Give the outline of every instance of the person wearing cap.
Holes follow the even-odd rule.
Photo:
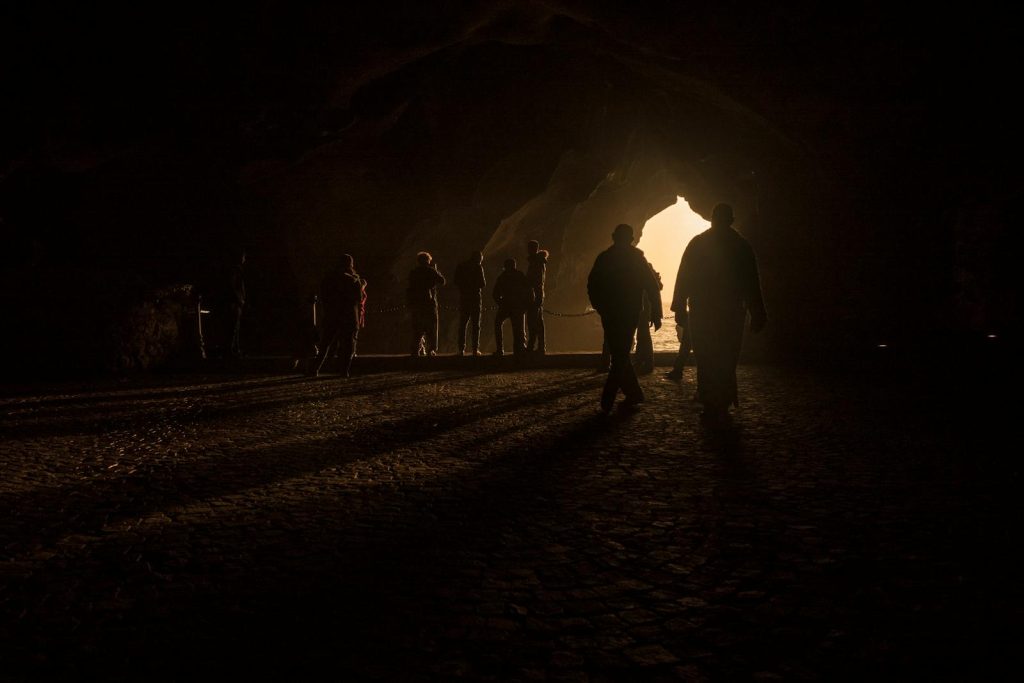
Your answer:
[[[738,404],[736,371],[746,319],[749,313],[751,332],[760,332],[768,322],[755,254],[748,241],[732,228],[734,220],[732,207],[722,202],[713,208],[710,228],[692,239],[685,250],[680,263],[671,308],[677,315],[677,320],[685,320],[697,364],[697,398],[704,406],[704,418],[713,424],[721,425],[729,420],[729,407]]]
[[[650,320],[656,330],[661,328],[662,308],[658,282],[653,270],[641,250],[633,246],[633,228],[626,224],[619,224],[612,233],[613,245],[598,255],[588,277],[588,294],[592,307],[600,314],[606,343],[611,357],[609,372],[600,400],[602,412],[610,412],[620,389],[625,395],[623,406],[630,407],[643,401],[645,397],[630,360],[630,356],[645,295],[650,303]]]

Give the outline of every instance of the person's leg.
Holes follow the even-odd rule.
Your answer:
[[[630,321],[623,321],[621,325],[615,325],[614,335],[609,339],[611,356],[612,372],[618,374],[618,382],[628,402],[635,403],[644,401],[644,395],[629,357],[630,352],[636,332],[635,324]]]
[[[464,355],[466,346],[466,329],[472,315],[469,302],[460,302],[460,308],[458,330],[458,337],[456,351],[457,355]]]
[[[438,349],[439,339],[439,311],[435,304],[428,313],[430,317],[426,322],[428,323],[428,347],[427,351],[428,355],[435,355]]]
[[[542,354],[546,353],[546,337],[544,315],[543,305],[537,307],[536,312],[537,345],[536,351]]]
[[[526,333],[525,329],[526,319],[526,311],[519,311],[511,314],[511,319],[513,330],[514,353],[520,355],[526,352]]]
[[[527,310],[525,317],[525,324],[527,341],[525,349],[532,352],[533,350],[536,339],[536,329],[534,321],[533,306]]]
[[[482,301],[478,298],[471,304],[470,313],[472,352],[475,355],[479,354],[480,348],[480,342],[482,307]]]
[[[673,364],[673,370],[677,370],[681,373],[687,363],[690,351],[689,344],[685,342],[681,343]]]
[[[636,391],[638,387],[628,383],[627,371],[632,377],[632,382],[636,383],[636,378],[632,371],[629,354],[631,350],[635,328],[632,321],[624,320],[611,316],[601,318],[605,334],[605,341],[610,357],[610,363],[608,375],[601,398],[601,405],[603,410],[610,411],[613,405],[619,389],[623,389],[628,399],[634,402],[642,399],[642,391],[638,400]]]
[[[653,342],[650,329],[648,325],[646,317],[642,317],[641,324],[637,327],[636,336],[636,346],[637,370],[644,374],[648,374],[654,371],[654,357]]]
[[[346,377],[350,376],[351,367],[356,348],[358,335],[358,329],[344,330],[339,337],[340,349],[340,372]]]
[[[338,342],[340,333],[340,329],[331,324],[325,328],[319,352],[312,365],[309,374],[316,377],[322,370],[332,350]]]
[[[614,404],[620,384],[620,380],[616,365],[615,365],[610,351],[612,344],[609,339],[615,332],[609,321],[602,320],[604,327],[604,348],[609,350],[609,360],[607,377],[601,394],[600,403],[602,410],[606,412],[610,412]]]
[[[678,381],[682,379],[687,356],[689,351],[688,346],[681,344],[678,352],[674,359],[672,370],[665,374],[666,378]]]
[[[506,311],[499,307],[495,316],[494,325],[495,347],[496,345],[495,355],[503,355],[503,324],[504,320],[508,315]]]
[[[410,355],[415,356],[419,356],[423,350],[424,335],[424,331],[422,327],[422,314],[419,307],[414,307],[410,309],[412,328],[412,341]]]

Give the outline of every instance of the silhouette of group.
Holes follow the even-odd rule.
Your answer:
[[[704,406],[703,418],[716,427],[729,421],[729,406],[738,405],[736,371],[747,314],[753,333],[764,329],[767,319],[755,255],[749,243],[731,227],[734,221],[732,206],[720,203],[713,208],[711,227],[689,241],[680,263],[671,309],[675,313],[680,350],[668,379],[681,379],[684,362],[692,344],[697,363],[697,398]],[[633,228],[621,223],[612,233],[613,245],[598,256],[588,277],[588,292],[592,306],[601,316],[606,347],[612,359],[600,401],[602,411],[610,413],[620,389],[626,397],[621,405],[627,409],[645,400],[644,394],[628,355],[636,336],[640,369],[653,368],[653,356],[647,324],[660,329],[662,316],[659,277],[640,250],[633,246]]]
[[[733,227],[733,207],[723,203],[714,206],[710,227],[690,241],[681,257],[671,307],[681,348],[668,379],[681,380],[684,363],[692,348],[697,364],[697,399],[704,405],[704,418],[715,425],[729,421],[729,406],[738,405],[736,371],[746,318],[755,334],[765,327],[767,320],[755,254],[749,243]],[[634,244],[635,233],[629,224],[618,224],[612,234],[612,245],[598,255],[588,275],[587,291],[591,305],[601,318],[608,373],[600,398],[601,411],[610,413],[620,392],[625,396],[620,407],[628,409],[646,400],[637,375],[653,373],[654,355],[650,326],[657,332],[662,325],[661,277]],[[549,254],[535,239],[527,242],[527,268],[521,271],[515,258],[507,258],[491,292],[497,309],[494,319],[495,357],[504,355],[504,324],[510,322],[513,354],[518,357],[546,353],[544,313],[545,282]],[[367,282],[357,274],[352,256],[345,254],[323,279],[320,290],[324,321],[319,353],[307,372],[317,376],[332,350],[340,357],[340,374],[349,375],[359,333],[365,322]],[[439,319],[438,288],[447,283],[430,253],[421,250],[407,279],[406,299],[411,325],[410,356],[435,356],[438,351]],[[482,356],[480,341],[483,293],[487,283],[481,251],[473,251],[455,270],[454,283],[459,292],[458,355]],[[637,350],[636,369],[629,356],[635,342]],[[245,303],[242,289],[239,306]]]

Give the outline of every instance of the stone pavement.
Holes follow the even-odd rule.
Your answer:
[[[581,369],[486,373],[443,371],[375,374],[352,379],[257,376],[158,377],[93,385],[37,387],[0,398],[0,552],[0,678],[7,680],[555,680],[560,681],[977,679],[993,675],[1019,642],[1020,580],[1012,555],[1019,543],[1018,474],[995,416],[964,412],[952,385],[944,396],[908,383],[759,366],[740,368],[742,404],[731,430],[707,431],[699,422],[691,367],[682,384],[646,377],[647,404],[606,418],[596,412],[601,375]]]

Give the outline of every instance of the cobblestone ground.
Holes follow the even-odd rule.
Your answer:
[[[21,679],[174,680],[275,678],[281,680],[776,680],[978,679],[994,673],[1019,641],[1019,572],[1010,557],[1019,544],[1015,450],[982,414],[957,415],[963,396],[930,394],[908,386],[765,367],[743,367],[740,378],[744,403],[731,430],[713,432],[700,427],[690,368],[682,385],[645,377],[648,402],[632,413],[597,414],[600,375],[584,370],[543,370],[486,374],[435,372],[310,380],[293,376],[156,378],[106,386],[38,389],[0,399],[2,525],[0,529],[0,678]]]

